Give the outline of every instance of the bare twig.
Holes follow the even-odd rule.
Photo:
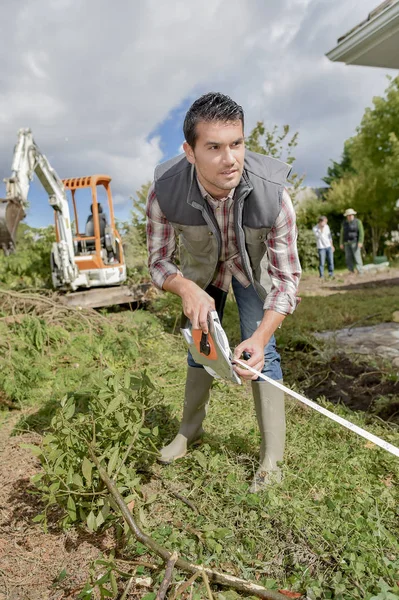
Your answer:
[[[171,583],[172,576],[174,567],[176,562],[178,558],[178,552],[174,551],[168,561],[166,566],[165,575],[157,593],[156,600],[164,600],[167,591]]]
[[[140,566],[145,567],[151,570],[159,570],[163,567],[162,566],[161,564],[156,564],[145,561],[137,560],[129,560],[118,558],[117,557],[117,562],[120,562],[128,564]]]
[[[204,581],[208,596],[209,600],[214,600],[212,592],[210,587],[209,580],[206,573],[204,569],[202,567],[201,572],[201,574]]]
[[[189,588],[200,575],[201,577],[201,572],[202,571],[198,570],[185,582],[180,585],[178,585],[169,600],[176,600],[178,596],[179,596]]]
[[[199,515],[199,511],[195,504],[193,503],[184,496],[170,488],[163,480],[160,476],[154,473],[153,472],[153,477],[154,477],[160,481],[162,485],[169,494],[170,494],[181,501],[189,507],[195,512]]]
[[[88,445],[90,455],[98,470],[100,477],[108,489],[112,496],[129,528],[136,538],[140,542],[163,559],[166,563],[171,557],[172,553],[156,542],[153,538],[142,531],[138,526],[117,488],[115,484],[110,478],[100,463],[92,447]],[[272,591],[252,582],[210,569],[187,561],[179,557],[175,562],[176,567],[183,571],[191,573],[195,573],[199,570],[203,569],[211,582],[226,586],[268,600],[286,600],[286,597],[278,592]]]
[[[132,576],[128,581],[128,582],[124,591],[121,597],[120,596],[120,600],[125,600],[134,582],[134,576]]]

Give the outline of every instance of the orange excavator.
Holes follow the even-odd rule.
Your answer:
[[[126,267],[121,238],[115,226],[112,197],[110,184],[111,178],[106,175],[95,175],[61,180],[35,142],[30,129],[20,129],[14,152],[11,177],[4,180],[6,184],[6,199],[0,199],[0,246],[6,254],[15,251],[16,235],[19,222],[25,217],[30,184],[35,173],[47,193],[49,202],[54,210],[56,238],[51,250],[51,261],[52,281],[55,289],[66,292],[63,301],[69,305],[95,307],[134,302],[134,295],[128,287],[120,285],[126,280]],[[80,194],[86,209],[90,204],[90,212],[82,220],[79,202]],[[73,222],[70,216],[70,204],[73,209]]]

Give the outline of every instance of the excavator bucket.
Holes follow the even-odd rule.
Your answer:
[[[18,199],[0,199],[0,247],[4,252],[7,255],[14,251],[16,235],[19,222],[25,217],[25,213]]]

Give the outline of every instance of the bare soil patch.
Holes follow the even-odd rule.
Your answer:
[[[298,382],[302,385],[306,396],[315,400],[322,396],[334,403],[340,403],[344,404],[353,410],[359,410],[372,413],[387,421],[399,424],[399,381],[388,378],[387,374],[363,361],[354,362],[344,354],[337,354],[320,372],[320,364],[310,368]]]
[[[320,279],[318,275],[314,274],[304,274],[301,279],[299,291],[303,296],[326,296],[338,293],[346,293],[357,290],[364,289],[370,289],[383,286],[388,287],[399,286],[399,268],[389,268],[379,272],[365,273],[361,276],[347,272],[337,274],[332,280],[326,279],[327,280]]]
[[[88,578],[89,566],[92,561],[115,545],[110,532],[100,535],[91,535],[82,531],[72,530],[63,533],[57,525],[57,514],[49,525],[49,530],[46,534],[40,525],[31,522],[41,509],[40,500],[34,493],[30,480],[31,476],[39,471],[41,465],[28,449],[21,448],[22,443],[34,443],[39,439],[36,433],[10,437],[13,426],[20,417],[20,412],[0,428],[0,600],[64,600],[76,598]],[[58,584],[57,578],[64,569],[67,576]]]

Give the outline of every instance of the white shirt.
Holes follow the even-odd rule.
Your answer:
[[[322,229],[317,225],[313,227],[313,232],[315,235],[317,243],[317,249],[323,249],[328,248],[332,246],[332,238],[330,229],[327,223]]]

